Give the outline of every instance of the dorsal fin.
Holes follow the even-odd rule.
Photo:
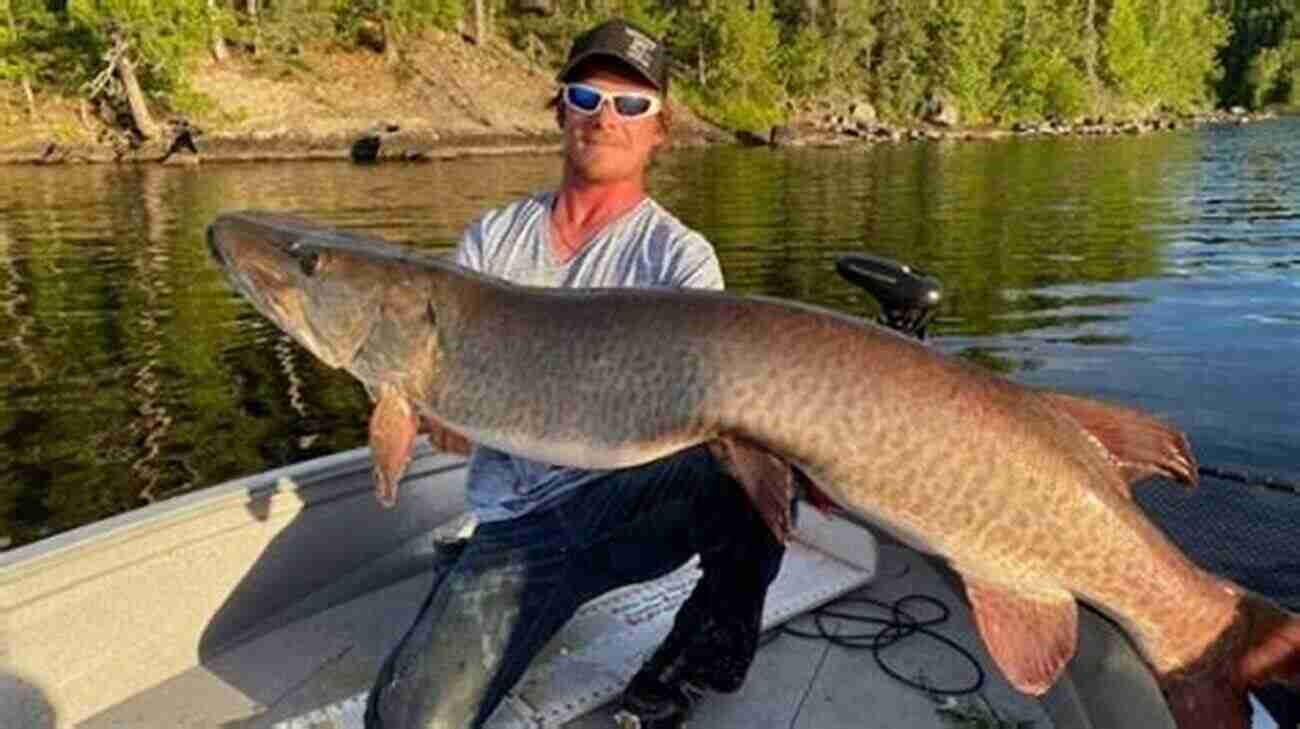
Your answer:
[[[1148,477],[1162,475],[1191,486],[1198,483],[1197,463],[1186,438],[1181,432],[1154,417],[1133,409],[1066,394],[1042,391],[1042,395],[1053,405],[1077,423],[1119,471],[1126,482],[1131,485]]]

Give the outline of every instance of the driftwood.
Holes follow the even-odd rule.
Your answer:
[[[137,130],[145,139],[151,139],[158,136],[158,129],[149,112],[143,93],[135,76],[133,66],[128,54],[123,54],[119,59],[117,70],[123,84],[133,120]]]
[[[144,139],[155,139],[159,134],[159,130],[150,113],[144,96],[135,73],[133,63],[130,58],[130,43],[118,30],[112,33],[113,45],[105,56],[106,68],[89,84],[88,98],[93,99],[107,93],[111,102],[120,99],[126,101],[136,132]]]

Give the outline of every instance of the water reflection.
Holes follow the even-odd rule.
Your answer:
[[[1292,417],[1300,398],[1288,365],[1300,352],[1297,268],[1300,263],[1300,201],[1291,180],[1300,179],[1300,122],[1284,120],[1272,124],[1126,139],[908,145],[846,150],[683,150],[661,158],[651,176],[656,197],[716,243],[732,290],[800,299],[863,315],[875,314],[865,293],[835,276],[832,262],[842,252],[865,251],[903,260],[943,280],[948,301],[933,329],[937,345],[1021,379],[1153,408],[1190,430],[1204,458],[1294,469]],[[466,222],[489,206],[548,187],[559,177],[558,159],[542,156],[357,167],[332,163],[229,164],[186,169],[112,166],[5,169],[0,196],[0,534],[18,544],[190,489],[362,444],[367,414],[365,395],[349,377],[326,369],[234,296],[208,261],[201,231],[220,210],[254,207],[279,209],[435,251],[448,250]]]

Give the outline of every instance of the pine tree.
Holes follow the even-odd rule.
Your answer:
[[[876,0],[826,0],[818,14],[818,23],[824,38],[826,76],[829,82],[840,87],[849,95],[855,96],[868,93],[871,79],[872,50],[876,43],[878,34],[873,18],[876,11]]]
[[[1151,52],[1143,28],[1138,6],[1140,0],[1114,0],[1107,20],[1103,37],[1103,56],[1109,83],[1123,98],[1140,106],[1148,105],[1154,94],[1150,72],[1152,64]]]
[[[879,12],[874,21],[878,32],[871,68],[874,96],[883,115],[898,120],[911,119],[921,110],[928,87],[924,72],[925,53],[928,46],[926,35],[926,20],[930,12],[933,0],[878,0]]]
[[[1005,84],[995,72],[1002,55],[1002,47],[1009,19],[1008,0],[938,0],[931,20],[930,75],[937,89],[952,96],[958,102],[964,121],[975,122],[989,119],[995,112]]]
[[[1150,49],[1152,86],[1160,103],[1173,110],[1188,111],[1204,106],[1210,100],[1219,72],[1217,60],[1219,49],[1227,39],[1227,24],[1209,12],[1204,0],[1165,0],[1153,8],[1149,45]]]
[[[1007,87],[1002,106],[1003,114],[1009,118],[1032,118],[1053,117],[1069,119],[1087,110],[1092,102],[1083,69],[1072,60],[1080,57],[1080,34],[1074,24],[1075,14],[1060,11],[1060,5],[1070,6],[1068,2],[1059,3],[1054,0],[1017,0],[1012,5],[1001,74],[1005,75]]]
[[[731,126],[755,131],[764,130],[782,119],[780,104],[785,97],[776,77],[776,70],[770,61],[779,47],[779,30],[774,19],[770,0],[752,0],[748,3],[730,3],[717,14],[717,52],[716,73],[708,88],[710,97],[718,106],[721,120]]]

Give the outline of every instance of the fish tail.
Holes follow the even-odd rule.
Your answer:
[[[1300,688],[1300,618],[1263,597],[1248,594],[1243,597],[1232,632],[1236,635],[1221,644],[1222,653],[1198,661],[1198,668],[1186,671],[1162,681],[1171,712],[1179,729],[1249,729],[1251,710],[1248,694],[1250,688],[1276,683]]]
[[[1300,616],[1290,612],[1268,599],[1248,594],[1243,601],[1242,608],[1248,628],[1243,651],[1237,658],[1235,669],[1245,686],[1261,686],[1274,682],[1300,689]]]

